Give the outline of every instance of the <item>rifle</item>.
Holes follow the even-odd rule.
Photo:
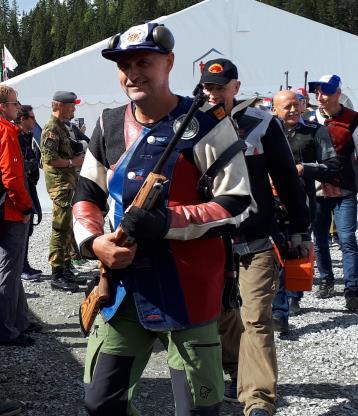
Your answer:
[[[307,90],[307,85],[308,71],[305,71],[304,74],[304,88],[306,92]]]
[[[289,89],[288,80],[288,76],[289,72],[288,70],[284,72],[285,76],[285,87],[287,91]]]
[[[152,171],[148,175],[133,201],[132,205],[149,211],[154,205],[163,189],[163,184],[167,179],[161,173],[166,162],[177,143],[184,133],[189,124],[198,110],[204,103],[206,99],[202,86],[198,84],[193,92],[194,98],[193,102],[188,112]],[[102,304],[109,300],[110,296],[109,279],[108,272],[104,264],[101,261],[99,267],[100,276],[99,283],[93,289],[80,306],[79,315],[81,328],[85,336],[88,335],[98,312]],[[120,224],[115,231],[115,243],[119,246],[131,245],[134,241],[124,233],[123,229]]]

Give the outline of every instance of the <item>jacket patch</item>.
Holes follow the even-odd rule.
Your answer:
[[[196,118],[194,117],[191,121],[181,137],[181,139],[188,140],[194,138],[197,134],[199,130],[199,124]],[[186,116],[186,114],[183,114],[174,121],[173,126],[174,133],[176,133]]]

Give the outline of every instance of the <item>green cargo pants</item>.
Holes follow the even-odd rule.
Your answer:
[[[214,322],[198,327],[168,332],[156,332],[147,330],[140,324],[135,306],[132,297],[127,297],[114,317],[109,323],[105,323],[101,316],[97,317],[89,339],[86,357],[84,378],[86,394],[85,399],[86,407],[90,415],[124,416],[140,415],[131,403],[136,386],[149,359],[156,339],[160,340],[167,349],[174,396],[176,403],[176,415],[218,415],[219,405],[223,398],[224,385],[223,381],[221,355],[221,345],[217,329],[217,323]],[[182,383],[184,377],[187,383]],[[183,392],[184,385],[187,391]],[[190,413],[193,408],[195,413]]]
[[[49,262],[52,268],[59,267],[64,268],[66,263],[71,260],[71,256],[73,243],[72,220],[72,210],[71,203],[73,192],[71,189],[65,189],[63,190],[49,193],[53,202],[52,213],[52,230],[49,247]]]

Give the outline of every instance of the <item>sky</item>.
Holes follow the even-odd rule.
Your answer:
[[[35,6],[38,1],[39,0],[17,0],[18,8],[20,13],[23,11],[27,12]]]

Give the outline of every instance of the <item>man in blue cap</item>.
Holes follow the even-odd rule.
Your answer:
[[[108,48],[102,51],[103,57],[117,63],[120,86],[131,101],[128,105],[103,112],[96,126],[87,151],[74,200],[74,233],[83,255],[99,259],[110,269],[111,299],[101,309],[89,338],[85,370],[85,404],[90,415],[138,415],[132,404],[133,392],[150,357],[155,340],[159,338],[167,349],[177,416],[198,415],[217,416],[223,396],[223,383],[220,340],[217,327],[217,318],[220,312],[223,286],[225,256],[221,233],[223,227],[238,227],[249,214],[252,200],[247,171],[243,154],[239,152],[229,165],[220,169],[211,189],[213,197],[207,202],[198,192],[198,180],[207,169],[238,138],[229,118],[197,112],[164,167],[165,182],[163,191],[154,208],[147,211],[130,205],[148,174],[152,171],[192,104],[192,100],[173,94],[169,86],[169,75],[174,63],[174,39],[168,28],[153,22],[131,28],[111,40]],[[137,245],[122,248],[113,243],[114,233],[103,234],[103,214],[108,212],[107,201],[108,194],[111,198],[109,218],[113,230],[121,224],[125,233],[136,241]],[[124,287],[126,293],[122,302],[118,298]]]
[[[334,278],[329,248],[329,229],[331,221],[331,213],[333,212],[338,235],[342,252],[343,267],[345,288],[344,293],[347,309],[354,311],[358,311],[358,248],[355,234],[356,230],[357,210],[357,191],[355,181],[355,175],[352,165],[352,159],[357,152],[358,138],[358,113],[341,105],[339,101],[341,93],[341,77],[332,74],[323,76],[317,81],[309,82],[309,92],[315,93],[318,106],[315,116],[316,121],[327,126],[334,146],[342,166],[339,185],[335,186],[324,182],[317,194],[317,214],[314,227],[316,258],[321,280],[321,283],[316,297],[323,298],[334,296]]]

